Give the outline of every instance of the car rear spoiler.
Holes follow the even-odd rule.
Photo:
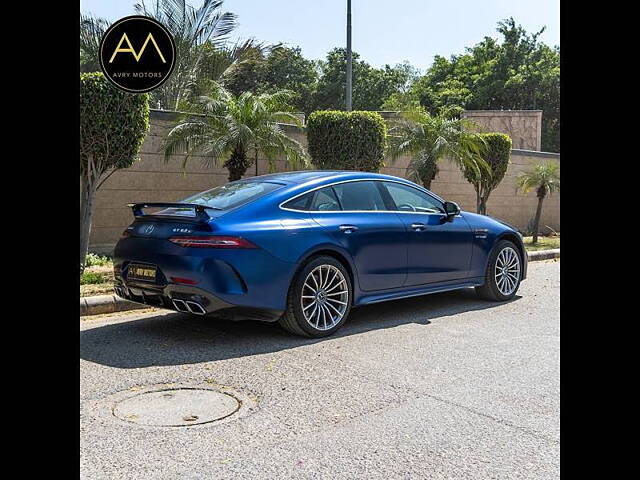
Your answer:
[[[204,206],[206,205],[191,203],[173,203],[159,202],[157,203],[131,203],[126,205],[132,209],[133,214],[136,218],[148,216],[156,216],[153,214],[145,215],[143,211],[146,208],[154,208],[158,207],[173,208],[193,208],[195,212],[195,219],[204,223],[212,218],[207,214],[206,210],[220,210],[219,208]]]

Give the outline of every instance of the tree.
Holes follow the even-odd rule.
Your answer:
[[[488,170],[488,166],[482,157],[485,146],[484,141],[480,134],[472,132],[473,123],[466,119],[452,118],[442,115],[431,115],[423,109],[419,108],[402,114],[402,119],[391,129],[389,142],[392,161],[394,162],[402,155],[410,155],[411,159],[409,164],[408,173],[412,180],[421,182],[429,190],[431,186],[431,181],[435,178],[438,162],[444,158],[448,158],[461,168],[475,172],[479,175]]]
[[[80,71],[84,73],[100,71],[101,69],[99,58],[99,46],[102,38],[110,23],[105,19],[81,14],[80,19]]]
[[[264,64],[264,71],[262,79],[266,93],[284,89],[294,92],[291,103],[298,111],[304,112],[308,115],[312,110],[311,102],[314,94],[318,78],[318,74],[315,62],[304,58],[299,47],[293,48],[282,46],[276,46],[269,53]]]
[[[478,171],[474,169],[463,168],[463,173],[466,179],[473,185],[476,192],[477,200],[477,212],[486,216],[486,205],[490,194],[499,184],[503,179],[505,175],[509,164],[512,141],[508,135],[500,133],[485,133],[480,135],[485,142],[486,147],[481,155],[489,167],[489,171]]]
[[[239,41],[233,44],[225,43],[221,45],[217,45],[208,41],[197,47],[201,55],[198,68],[195,74],[195,79],[181,97],[181,102],[192,103],[199,97],[209,93],[212,83],[220,84],[225,86],[237,76],[239,71],[244,71],[252,64],[262,62],[265,55],[272,47],[249,38],[249,40]],[[251,83],[240,85],[237,91],[231,91],[239,95],[245,91],[253,91],[253,76],[249,76]],[[177,110],[182,107],[178,103]]]
[[[533,169],[519,175],[517,179],[517,187],[525,193],[535,189],[538,200],[532,235],[533,233],[533,238],[532,243],[537,244],[539,228],[539,223],[541,215],[543,201],[546,195],[560,190],[560,167],[558,163],[548,162],[548,163],[535,165]]]
[[[399,86],[399,89],[388,96],[382,104],[381,109],[387,111],[404,111],[413,110],[420,105],[419,100],[411,86],[422,76],[420,70],[412,66],[406,59],[404,62],[397,64],[394,68],[401,76],[404,80],[404,84]]]
[[[215,47],[221,46],[226,39],[228,34],[237,27],[237,16],[233,13],[221,11],[223,0],[204,0],[203,4],[198,8],[188,5],[186,0],[156,0],[151,8],[147,7],[144,1],[135,5],[135,9],[138,14],[153,18],[163,24],[170,32],[174,38],[176,46],[175,67],[170,77],[158,88],[151,92],[152,104],[158,108],[177,109],[179,104],[197,83],[204,51],[201,47],[207,42]]]
[[[560,152],[559,118],[560,114],[560,47],[550,47],[540,42],[539,37],[544,29],[530,35],[511,18],[498,22],[497,31],[502,35],[502,42],[490,37],[470,48],[463,55],[453,55],[448,59],[438,55],[424,76],[415,82],[409,92],[410,97],[417,98],[420,104],[433,114],[437,114],[442,108],[453,105],[467,109],[541,109],[543,113],[542,150]]]
[[[220,162],[229,170],[229,181],[239,180],[243,176],[250,165],[255,162],[257,173],[257,164],[259,152],[266,156],[272,171],[275,157],[283,155],[293,168],[307,165],[308,160],[302,146],[284,133],[279,123],[288,123],[300,126],[298,118],[290,112],[289,100],[292,94],[286,90],[270,94],[255,94],[248,91],[237,97],[219,86],[213,84],[209,95],[203,96],[190,106],[188,113],[182,116],[168,134],[164,142],[165,162],[178,153],[186,152],[183,167],[192,155],[206,156],[208,164],[216,164]]]
[[[247,91],[255,93],[270,93],[281,90],[289,90],[295,93],[290,102],[296,110],[309,114],[312,110],[312,99],[314,94],[318,76],[315,63],[304,58],[299,47],[292,48],[281,45],[277,45],[259,52],[255,51],[251,57],[223,79],[223,84],[228,90],[237,95]]]
[[[84,271],[85,259],[87,254],[93,207],[96,192],[104,182],[114,171],[131,166],[138,157],[138,151],[142,144],[149,126],[148,94],[130,94],[113,87],[102,73],[97,72],[80,74],[80,275]]]
[[[359,55],[353,51],[353,110],[380,110],[386,99],[394,93],[402,90],[407,83],[410,73],[404,68],[391,67],[387,65],[381,69],[374,68],[364,61],[359,60]],[[328,53],[326,61],[319,62],[321,72],[314,100],[314,109],[321,110],[343,110],[345,105],[346,65],[346,50],[342,48],[335,48]]]

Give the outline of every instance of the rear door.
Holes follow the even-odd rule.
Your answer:
[[[471,229],[464,218],[457,216],[449,223],[445,219],[443,204],[436,198],[416,188],[400,183],[386,181],[381,183],[388,193],[406,229],[406,242],[408,249],[408,266],[405,286],[411,286],[468,278],[471,260],[473,235]]]
[[[333,236],[351,255],[355,264],[360,288],[365,291],[381,290],[402,286],[405,280],[407,264],[406,235],[405,226],[396,213],[387,209],[377,182],[369,181],[352,181],[324,188],[316,191],[309,207],[312,218],[318,223],[330,231]]]

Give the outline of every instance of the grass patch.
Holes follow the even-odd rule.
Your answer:
[[[539,236],[536,244],[532,244],[532,236],[527,236],[529,237],[524,237],[524,241],[525,247],[527,251],[535,251],[553,249],[560,249],[560,236],[553,236],[547,237]]]
[[[114,289],[113,264],[111,259],[105,256],[101,256],[90,253],[87,257],[87,266],[83,274],[80,279],[80,297],[114,294]]]
[[[107,280],[103,274],[96,272],[85,271],[82,275],[80,279],[80,284],[82,285],[95,284],[106,283]]]

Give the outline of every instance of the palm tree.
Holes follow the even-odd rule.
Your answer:
[[[559,164],[553,162],[549,162],[544,164],[536,164],[532,170],[520,174],[517,179],[517,187],[525,193],[535,189],[538,200],[537,208],[533,228],[533,238],[532,243],[537,243],[538,239],[538,233],[543,201],[547,194],[560,190],[560,168]]]
[[[216,81],[235,65],[243,60],[247,54],[266,47],[252,39],[229,46],[227,44],[228,34],[237,27],[237,16],[233,13],[221,11],[223,0],[207,0],[198,8],[188,5],[185,0],[159,0],[152,2],[152,6],[148,8],[144,1],[134,6],[137,13],[154,18],[166,26],[174,38],[176,45],[176,64],[170,77],[162,86],[151,92],[152,98],[151,104],[159,108],[178,109],[182,101],[193,94],[203,82],[203,77],[210,81]],[[211,49],[222,51],[214,67],[211,64]]]
[[[207,93],[212,82],[218,82],[224,86],[226,82],[239,68],[248,63],[263,63],[272,49],[278,46],[266,44],[252,39],[247,40],[239,40],[232,44],[228,43],[217,45],[207,42],[199,47],[201,56],[199,61],[198,70],[195,76],[195,81],[191,83],[186,93],[180,97],[191,102],[196,98]]]
[[[273,171],[275,157],[284,155],[292,168],[308,167],[308,158],[301,144],[285,134],[279,124],[286,123],[302,126],[297,117],[291,113],[288,102],[292,95],[290,91],[281,91],[271,94],[256,95],[248,91],[236,97],[217,84],[211,83],[211,94],[199,98],[168,134],[163,145],[166,162],[178,152],[186,152],[183,167],[192,155],[206,156],[208,165],[222,163],[229,171],[229,182],[240,179],[251,164],[255,163],[257,172],[258,154],[263,153],[269,162],[269,170]]]
[[[488,171],[488,166],[481,156],[485,145],[484,141],[480,135],[470,131],[474,124],[466,119],[454,118],[444,115],[432,116],[422,108],[418,108],[411,111],[403,113],[402,118],[398,124],[391,128],[389,142],[391,158],[394,163],[400,155],[410,155],[411,159],[408,168],[409,178],[415,181],[420,181],[428,190],[438,171],[438,162],[444,158],[448,158],[461,168],[466,168],[477,172]]]
[[[94,17],[89,14],[81,14],[80,19],[80,67],[81,73],[87,73],[101,70],[99,59],[99,47],[102,37],[110,24],[105,18]]]

